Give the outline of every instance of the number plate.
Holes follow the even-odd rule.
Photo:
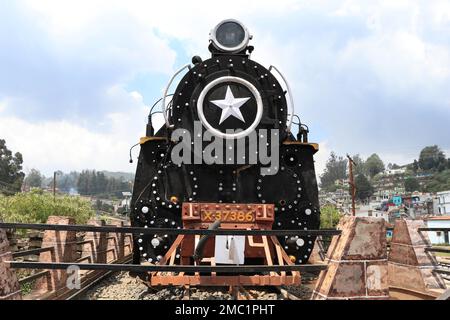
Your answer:
[[[255,222],[255,212],[251,211],[238,210],[222,211],[218,211],[212,210],[210,211],[206,210],[201,213],[201,220],[204,222],[213,222],[219,220],[223,222],[244,223],[250,223]]]

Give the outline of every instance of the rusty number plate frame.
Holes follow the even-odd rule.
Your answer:
[[[256,218],[256,210],[246,210],[248,211],[240,210],[233,211],[233,210],[228,211],[220,210],[206,210],[201,212],[201,221],[204,223],[210,223],[220,219],[224,223],[228,222],[235,223],[251,223],[255,222]]]
[[[224,226],[229,226],[233,225],[233,228],[238,228],[241,226],[246,228],[252,225],[257,229],[260,227],[264,229],[270,229],[274,220],[274,204],[241,204],[197,203],[183,203],[182,219],[185,227],[190,228],[202,227],[207,226],[217,220],[221,220]]]

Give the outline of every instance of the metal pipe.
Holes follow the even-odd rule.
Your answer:
[[[205,245],[207,241],[211,236],[212,235],[203,235],[200,239],[194,251],[193,259],[198,262],[203,258],[203,253]],[[215,221],[215,222],[211,224],[208,228],[208,230],[216,230],[220,227],[221,223],[220,219]]]

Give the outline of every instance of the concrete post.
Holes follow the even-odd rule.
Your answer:
[[[442,278],[438,273],[434,273],[433,270],[437,269],[438,265],[436,258],[431,252],[426,252],[425,248],[431,246],[427,232],[419,232],[418,228],[427,228],[423,220],[410,220],[400,219],[395,222],[388,263],[389,277],[389,286],[393,288],[410,290],[426,294],[430,294],[437,297],[442,293],[445,288],[445,284]]]
[[[337,228],[342,231],[341,235],[334,237],[328,251],[328,269],[321,272],[315,288],[313,292],[312,299],[318,300],[355,299],[389,299],[388,282],[385,221],[381,218],[357,217],[346,216],[342,218]]]
[[[122,259],[124,256],[124,234],[118,233],[109,233],[108,236],[107,257],[107,261],[108,263],[114,261]],[[123,227],[124,223],[121,221],[114,221],[110,224],[117,227]]]
[[[106,263],[107,259],[106,260],[107,240],[107,233],[101,232],[87,232],[84,238],[88,242],[82,245],[82,256],[91,256],[91,263]],[[105,220],[90,219],[87,224],[95,226],[105,226]]]
[[[77,258],[76,231],[59,231],[45,230],[42,247],[53,247],[53,251],[47,251],[40,254],[39,261],[42,262],[75,262]],[[40,279],[36,282],[36,289],[41,292],[55,291],[65,286],[67,278],[67,272],[64,270],[50,270],[50,273],[48,277]],[[55,216],[50,216],[47,221],[47,224],[66,225],[75,224],[74,218]]]
[[[6,261],[11,261],[13,260],[6,234],[5,230],[0,229],[0,300],[22,300],[21,295],[20,286],[16,274],[14,270],[10,268]]]
[[[326,255],[323,245],[323,241],[321,236],[318,236],[315,241],[314,246],[314,247],[309,258],[308,263],[313,264],[321,264],[325,263]]]

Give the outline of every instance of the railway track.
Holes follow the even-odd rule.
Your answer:
[[[143,282],[131,277],[125,273],[118,273],[92,286],[78,295],[78,299],[89,300],[176,300],[182,301],[195,300],[306,300],[310,298],[311,294],[311,290],[305,287],[301,287],[296,289],[271,286],[265,287],[194,287],[186,286],[155,288],[147,287]]]

